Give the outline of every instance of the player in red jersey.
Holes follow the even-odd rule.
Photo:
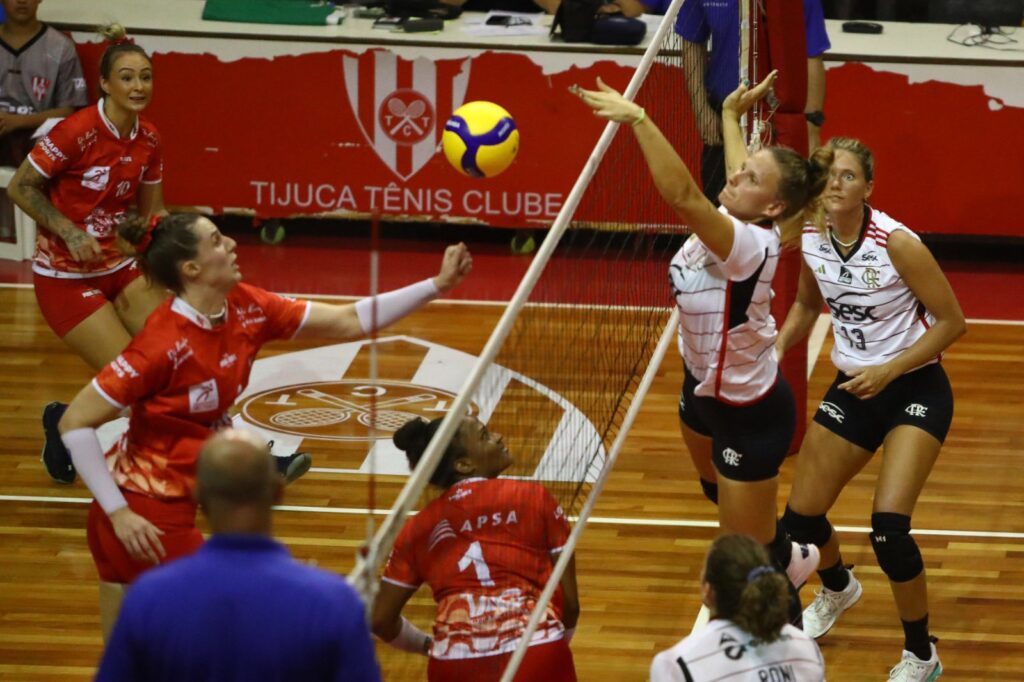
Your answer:
[[[461,424],[431,478],[431,483],[445,491],[405,524],[396,541],[375,602],[372,627],[375,634],[398,649],[429,655],[428,678],[431,682],[471,680],[481,682],[499,679],[517,643],[570,531],[562,508],[540,483],[498,478],[512,461],[501,437],[491,433],[478,419],[467,417]],[[569,644],[579,613],[574,559],[561,579],[561,608],[551,605],[536,632],[515,679],[567,682],[577,679]],[[394,436],[395,445],[406,452],[411,468],[415,466],[441,422],[416,419],[405,424]],[[437,607],[432,639],[400,615],[405,604],[424,582],[431,587]]]
[[[194,486],[196,461],[201,444],[217,429],[230,423],[227,411],[247,385],[252,364],[263,343],[301,335],[344,340],[362,337],[373,329],[391,324],[458,284],[471,268],[472,259],[464,244],[447,248],[439,275],[413,285],[352,304],[336,305],[291,300],[243,283],[234,252],[235,243],[206,218],[192,214],[176,214],[155,221],[152,231],[139,219],[121,224],[120,235],[136,247],[137,260],[149,279],[177,294],[153,311],[143,330],[73,400],[60,422],[59,429],[75,465],[95,499],[90,508],[87,537],[101,579],[100,602],[105,634],[112,628],[125,586],[154,564],[193,552],[203,541],[195,526]],[[129,429],[104,457],[94,429],[131,405]]]
[[[17,171],[8,189],[11,199],[38,223],[39,228],[33,266],[35,294],[44,318],[57,335],[96,371],[114,359],[143,325],[147,316],[167,295],[161,287],[149,287],[132,260],[116,250],[115,225],[129,209],[146,216],[166,214],[162,196],[162,157],[160,137],[154,125],[140,115],[153,95],[153,69],[145,50],[125,40],[123,28],[115,25],[105,31],[112,40],[100,61],[100,85],[103,95],[99,102],[70,115],[39,141]],[[42,460],[56,482],[72,483],[76,475],[55,431],[65,405],[53,402],[45,409],[43,421],[47,439]]]

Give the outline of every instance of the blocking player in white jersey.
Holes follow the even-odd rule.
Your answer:
[[[398,649],[430,656],[426,678],[431,682],[498,682],[516,647],[536,602],[569,535],[569,526],[562,508],[541,483],[499,477],[513,461],[502,439],[474,417],[465,417],[429,480],[444,492],[404,525],[389,559],[374,607],[373,632]],[[569,643],[579,612],[574,560],[570,562],[560,582],[560,601],[549,606],[514,679],[528,681],[573,682],[577,679]],[[442,421],[440,417],[428,423],[417,418],[403,425],[393,438],[396,445],[405,452],[413,469]],[[432,639],[401,616],[402,608],[424,582],[430,586],[437,608]]]
[[[825,679],[823,660],[815,640],[788,622],[787,578],[777,571],[763,546],[750,537],[738,534],[727,534],[718,537],[709,548],[701,578],[702,603],[710,610],[711,620],[707,625],[656,656],[650,667],[650,682],[708,682],[720,680],[731,682],[761,682],[767,680],[787,680],[793,682],[821,682]]]
[[[203,542],[195,526],[196,503],[193,494],[198,453],[204,441],[217,429],[230,424],[228,410],[246,387],[256,355],[265,343],[298,335],[328,339],[354,339],[391,324],[458,284],[471,268],[472,260],[464,244],[447,247],[440,272],[433,278],[351,304],[332,305],[288,299],[241,282],[233,241],[204,216],[179,213],[159,219],[153,227],[138,219],[121,224],[118,235],[135,247],[135,256],[148,278],[176,294],[153,311],[139,335],[72,400],[58,426],[79,474],[95,498],[89,512],[87,539],[100,579],[101,617],[106,634],[112,627],[126,586],[155,564],[191,553]],[[132,410],[128,430],[104,457],[95,429],[129,406]]]
[[[901,662],[891,670],[891,680],[935,680],[943,671],[929,632],[926,580],[921,554],[910,532],[913,509],[946,437],[953,414],[953,394],[940,362],[942,352],[967,330],[964,317],[953,291],[931,253],[911,230],[866,203],[874,185],[874,161],[870,149],[856,139],[834,138],[826,146],[836,152],[824,198],[829,223],[826,229],[805,228],[802,241],[803,261],[797,297],[780,332],[777,344],[778,356],[808,334],[825,303],[831,313],[835,344],[831,358],[839,371],[805,436],[783,525],[795,540],[820,546],[822,590],[804,613],[804,629],[814,637],[823,636],[841,614],[861,598],[861,585],[842,561],[838,538],[825,516],[846,483],[861,470],[881,445],[885,452],[874,495],[870,540],[880,566],[889,579],[906,636]]]
[[[775,561],[787,570],[795,586],[801,585],[817,564],[816,549],[795,546],[777,524],[778,470],[788,451],[796,427],[793,396],[773,352],[777,329],[770,311],[771,287],[781,243],[799,239],[803,211],[816,202],[826,180],[832,152],[820,149],[809,162],[789,148],[769,147],[747,156],[738,119],[768,92],[778,73],[774,72],[750,91],[743,84],[723,102],[723,124],[729,180],[719,196],[720,211],[708,201],[679,156],[642,109],[599,81],[599,91],[579,91],[582,98],[600,117],[630,123],[661,195],[694,232],[670,264],[671,285],[680,314],[679,345],[686,371],[679,407],[682,434],[708,498],[717,503],[722,531],[746,533],[768,546]],[[794,599],[796,621],[800,615],[798,600]]]

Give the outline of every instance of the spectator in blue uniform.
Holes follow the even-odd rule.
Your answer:
[[[683,54],[687,85],[695,116],[704,146],[701,165],[702,187],[705,195],[717,205],[717,197],[725,183],[725,166],[720,120],[722,102],[739,84],[740,76],[739,53],[740,28],[738,0],[687,0],[680,9],[676,24],[676,32],[684,39]],[[808,91],[805,111],[808,121],[809,152],[820,146],[820,127],[824,121],[825,71],[822,56],[831,47],[826,31],[821,0],[803,0],[808,62]]]
[[[238,430],[225,430],[212,437],[203,448],[198,463],[197,498],[214,534],[195,554],[146,573],[128,592],[96,678],[99,682],[137,680],[141,682],[221,682],[234,680],[287,681],[380,681],[380,677],[362,603],[355,591],[339,576],[296,563],[284,547],[271,538],[271,506],[280,498],[283,485],[265,443],[253,434]]]

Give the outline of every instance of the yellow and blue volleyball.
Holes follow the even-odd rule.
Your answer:
[[[465,104],[457,109],[445,125],[442,141],[443,151],[450,164],[457,170],[465,175],[473,177],[494,177],[506,170],[515,159],[519,146],[519,133],[514,120],[507,110],[496,104],[484,101],[473,101]]]

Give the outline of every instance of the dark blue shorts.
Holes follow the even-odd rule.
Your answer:
[[[878,396],[863,400],[837,387],[852,378],[840,372],[826,393],[813,420],[844,439],[872,453],[879,448],[890,431],[899,425],[911,425],[922,429],[935,437],[940,443],[944,442],[951,424],[954,408],[953,394],[946,373],[938,362],[903,375],[894,380]]]
[[[719,475],[731,480],[754,482],[774,478],[788,453],[795,432],[796,416],[794,401],[789,385],[780,373],[774,386],[765,396],[755,403],[739,406],[730,405],[711,398],[693,395],[699,380],[686,371],[679,404],[679,415],[684,424],[696,432],[712,439],[712,459]]]

